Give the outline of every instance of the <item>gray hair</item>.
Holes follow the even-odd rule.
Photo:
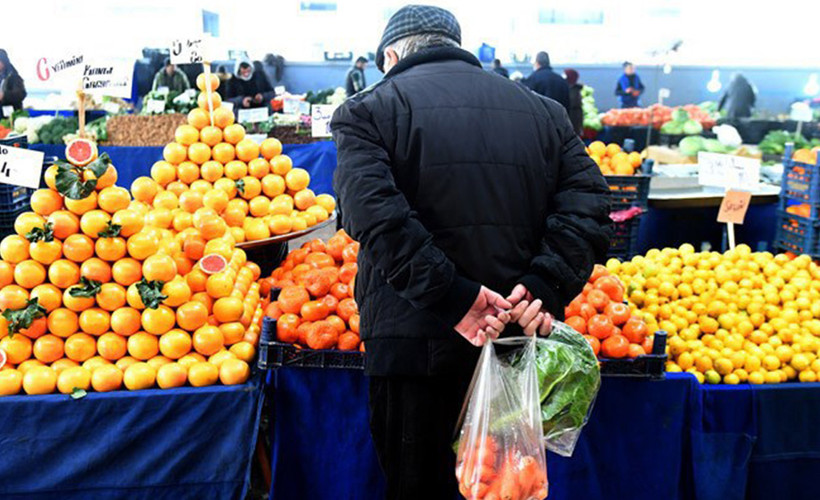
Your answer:
[[[458,43],[450,37],[437,33],[421,33],[401,38],[390,44],[385,49],[390,48],[395,51],[399,59],[403,59],[422,50],[433,47],[459,47]]]

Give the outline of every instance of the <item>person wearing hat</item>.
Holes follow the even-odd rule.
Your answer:
[[[565,80],[559,75],[552,70],[549,56],[547,52],[542,51],[537,53],[533,66],[533,71],[530,76],[523,80],[524,84],[535,92],[542,96],[552,99],[563,105],[566,110],[569,110],[569,88]]]
[[[361,244],[355,293],[360,312],[370,396],[371,433],[385,477],[388,499],[454,499],[456,494],[454,442],[457,422],[482,345],[499,334],[549,333],[552,315],[562,318],[564,307],[581,291],[596,261],[604,260],[609,244],[609,190],[596,164],[588,157],[561,104],[541,97],[516,83],[483,70],[479,60],[460,47],[461,29],[453,14],[439,7],[410,5],[398,10],[389,20],[376,53],[376,63],[385,78],[348,99],[335,112],[330,126],[339,152],[334,181],[344,229]]]
[[[184,72],[180,71],[175,65],[171,63],[169,58],[166,58],[163,68],[156,73],[153,81],[152,90],[156,91],[160,88],[165,87],[171,92],[181,93],[191,87],[188,79]]]
[[[345,89],[347,97],[349,97],[366,88],[365,71],[368,61],[366,57],[358,57],[353,67],[347,72],[345,82]]]

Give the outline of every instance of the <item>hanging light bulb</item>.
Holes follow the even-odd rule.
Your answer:
[[[804,93],[809,96],[814,96],[820,93],[820,82],[818,82],[818,74],[811,74],[807,83],[804,89]]]
[[[712,93],[716,93],[720,91],[722,87],[722,85],[720,81],[720,77],[719,70],[713,70],[712,74],[711,79],[707,84],[707,90]]]
[[[669,74],[672,72],[672,66],[668,62],[664,64],[663,69],[663,73],[668,75]]]

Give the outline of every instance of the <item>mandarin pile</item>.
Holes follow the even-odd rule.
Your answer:
[[[601,141],[595,141],[590,144],[586,151],[599,167],[603,175],[612,175],[627,176],[634,175],[642,163],[642,158],[639,152],[633,152],[627,153],[617,144],[612,143],[607,145]]]
[[[668,332],[669,372],[685,371],[692,373],[702,382],[735,384],[748,382],[753,384],[778,383],[794,380],[816,382],[820,373],[820,267],[808,256],[774,255],[768,252],[753,252],[746,244],[724,252],[696,252],[692,245],[685,244],[678,248],[654,249],[627,262],[609,260],[607,268],[623,280],[631,308],[642,314],[651,332],[661,329]]]

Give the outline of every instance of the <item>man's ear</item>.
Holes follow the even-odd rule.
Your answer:
[[[385,62],[384,66],[386,74],[390,69],[398,63],[399,59],[398,55],[394,49],[389,47],[384,50]]]

